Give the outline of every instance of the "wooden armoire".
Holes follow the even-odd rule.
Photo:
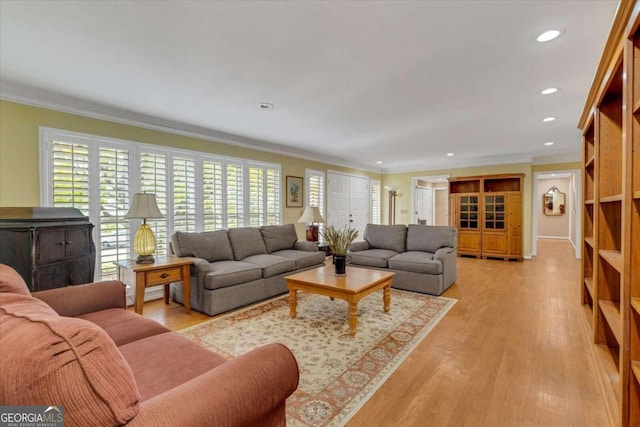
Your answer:
[[[92,234],[93,224],[78,210],[73,208],[29,207],[0,207],[0,262],[14,268],[23,278],[31,291],[40,291],[65,286],[93,282],[96,255]]]
[[[449,178],[449,224],[458,228],[458,254],[487,258],[517,259],[522,260],[523,255],[522,242],[523,238],[522,224],[523,220],[522,203],[523,182],[524,174],[502,174],[496,175],[461,177]]]

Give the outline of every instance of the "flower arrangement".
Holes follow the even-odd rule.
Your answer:
[[[349,250],[351,243],[357,238],[358,234],[356,229],[346,226],[340,229],[338,229],[328,224],[323,231],[322,234],[324,242],[328,244],[333,254],[339,256],[346,256]]]

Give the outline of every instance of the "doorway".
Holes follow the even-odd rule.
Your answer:
[[[533,234],[532,255],[537,255],[538,239],[568,240],[574,248],[576,258],[581,258],[581,224],[582,220],[581,199],[581,172],[577,170],[563,170],[565,171],[542,172],[534,172],[533,199]]]
[[[415,224],[432,225],[449,225],[448,212],[449,208],[448,203],[448,176],[439,175],[439,176],[414,177],[413,180],[413,215],[412,222]]]
[[[366,177],[329,171],[327,175],[328,187],[328,197],[327,224],[339,228],[349,226],[356,229],[360,239],[364,234],[364,230],[369,218],[369,179]]]

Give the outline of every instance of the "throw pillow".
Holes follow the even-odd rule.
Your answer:
[[[235,260],[241,260],[252,255],[265,254],[267,253],[265,245],[259,228],[248,227],[246,228],[241,228],[229,229],[228,232],[229,239],[232,247]]]
[[[298,239],[294,224],[287,224],[283,225],[264,226],[260,228],[261,233],[268,253],[272,253],[280,250],[293,249]]]
[[[0,401],[5,405],[62,405],[65,409],[65,424],[70,425],[122,425],[131,420],[138,412],[139,395],[132,372],[113,342],[101,328],[90,322],[80,319],[59,316],[43,302],[30,296],[0,292],[0,347],[2,354],[0,361]]]
[[[372,249],[386,249],[400,253],[405,252],[406,245],[407,227],[404,225],[381,225],[367,224],[364,233],[364,238],[369,244]]]
[[[226,229],[217,231],[197,233],[175,232],[173,240],[174,242],[173,247],[176,255],[184,257],[194,257],[204,259],[210,262],[229,260],[233,260],[233,254]]]

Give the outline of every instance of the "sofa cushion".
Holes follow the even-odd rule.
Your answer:
[[[311,252],[296,250],[282,250],[272,253],[272,254],[293,260],[295,263],[295,268],[300,269],[310,267],[316,265],[322,265],[325,261],[325,252]]]
[[[30,292],[24,280],[17,271],[8,265],[0,264],[0,293],[6,292],[20,294],[29,296]]]
[[[172,238],[174,252],[177,256],[186,257],[194,257],[204,259],[210,262],[229,260],[233,260],[233,253],[226,230],[221,230],[217,231],[197,233],[175,232]]]
[[[394,251],[383,249],[371,249],[367,250],[350,253],[351,260],[351,264],[374,267],[382,267],[380,268],[388,267],[388,260],[394,256],[398,255],[398,253]]]
[[[204,288],[211,290],[248,282],[262,278],[262,268],[254,264],[237,261],[218,261],[211,264],[211,271],[204,276]]]
[[[271,254],[261,254],[250,256],[244,259],[243,262],[254,264],[262,268],[262,277],[267,278],[295,270],[295,261],[287,258]]]
[[[399,253],[405,251],[406,245],[407,227],[404,225],[383,225],[367,224],[364,233],[364,238],[369,244],[372,249],[385,249]]]
[[[150,336],[163,333],[170,332],[168,328],[153,320],[120,308],[111,308],[81,315],[76,317],[92,322],[97,325],[105,331],[118,347],[131,342]]]
[[[242,260],[247,257],[254,255],[263,254],[267,253],[260,229],[256,228],[247,227],[245,228],[241,228],[229,229],[228,232],[229,239],[232,247],[235,260]]]
[[[139,340],[120,347],[120,351],[132,370],[137,382],[142,402],[171,389],[213,369],[226,362],[225,358],[210,351],[188,339],[173,333],[164,333]],[[225,387],[224,383],[219,387]]]
[[[441,262],[437,260],[433,260],[433,254],[431,253],[419,251],[409,251],[397,255],[389,259],[388,263],[389,269],[399,270],[417,273],[437,275],[443,273],[443,267]]]
[[[407,251],[422,251],[434,253],[440,248],[445,247],[453,247],[457,245],[457,233],[455,227],[445,226],[437,226],[417,225],[413,224],[408,226],[407,237]]]
[[[18,294],[0,293],[0,349],[5,349],[0,360],[0,401],[4,405],[35,405],[52,404],[65,406],[65,425],[119,425],[127,423],[138,413],[139,395],[132,372],[113,342],[101,328],[86,320],[59,316],[43,302],[33,297]]]
[[[293,249],[295,244],[298,240],[294,225],[292,224],[288,224],[284,225],[280,225],[264,226],[260,228],[261,233],[263,238],[267,253],[272,253],[280,250]]]

